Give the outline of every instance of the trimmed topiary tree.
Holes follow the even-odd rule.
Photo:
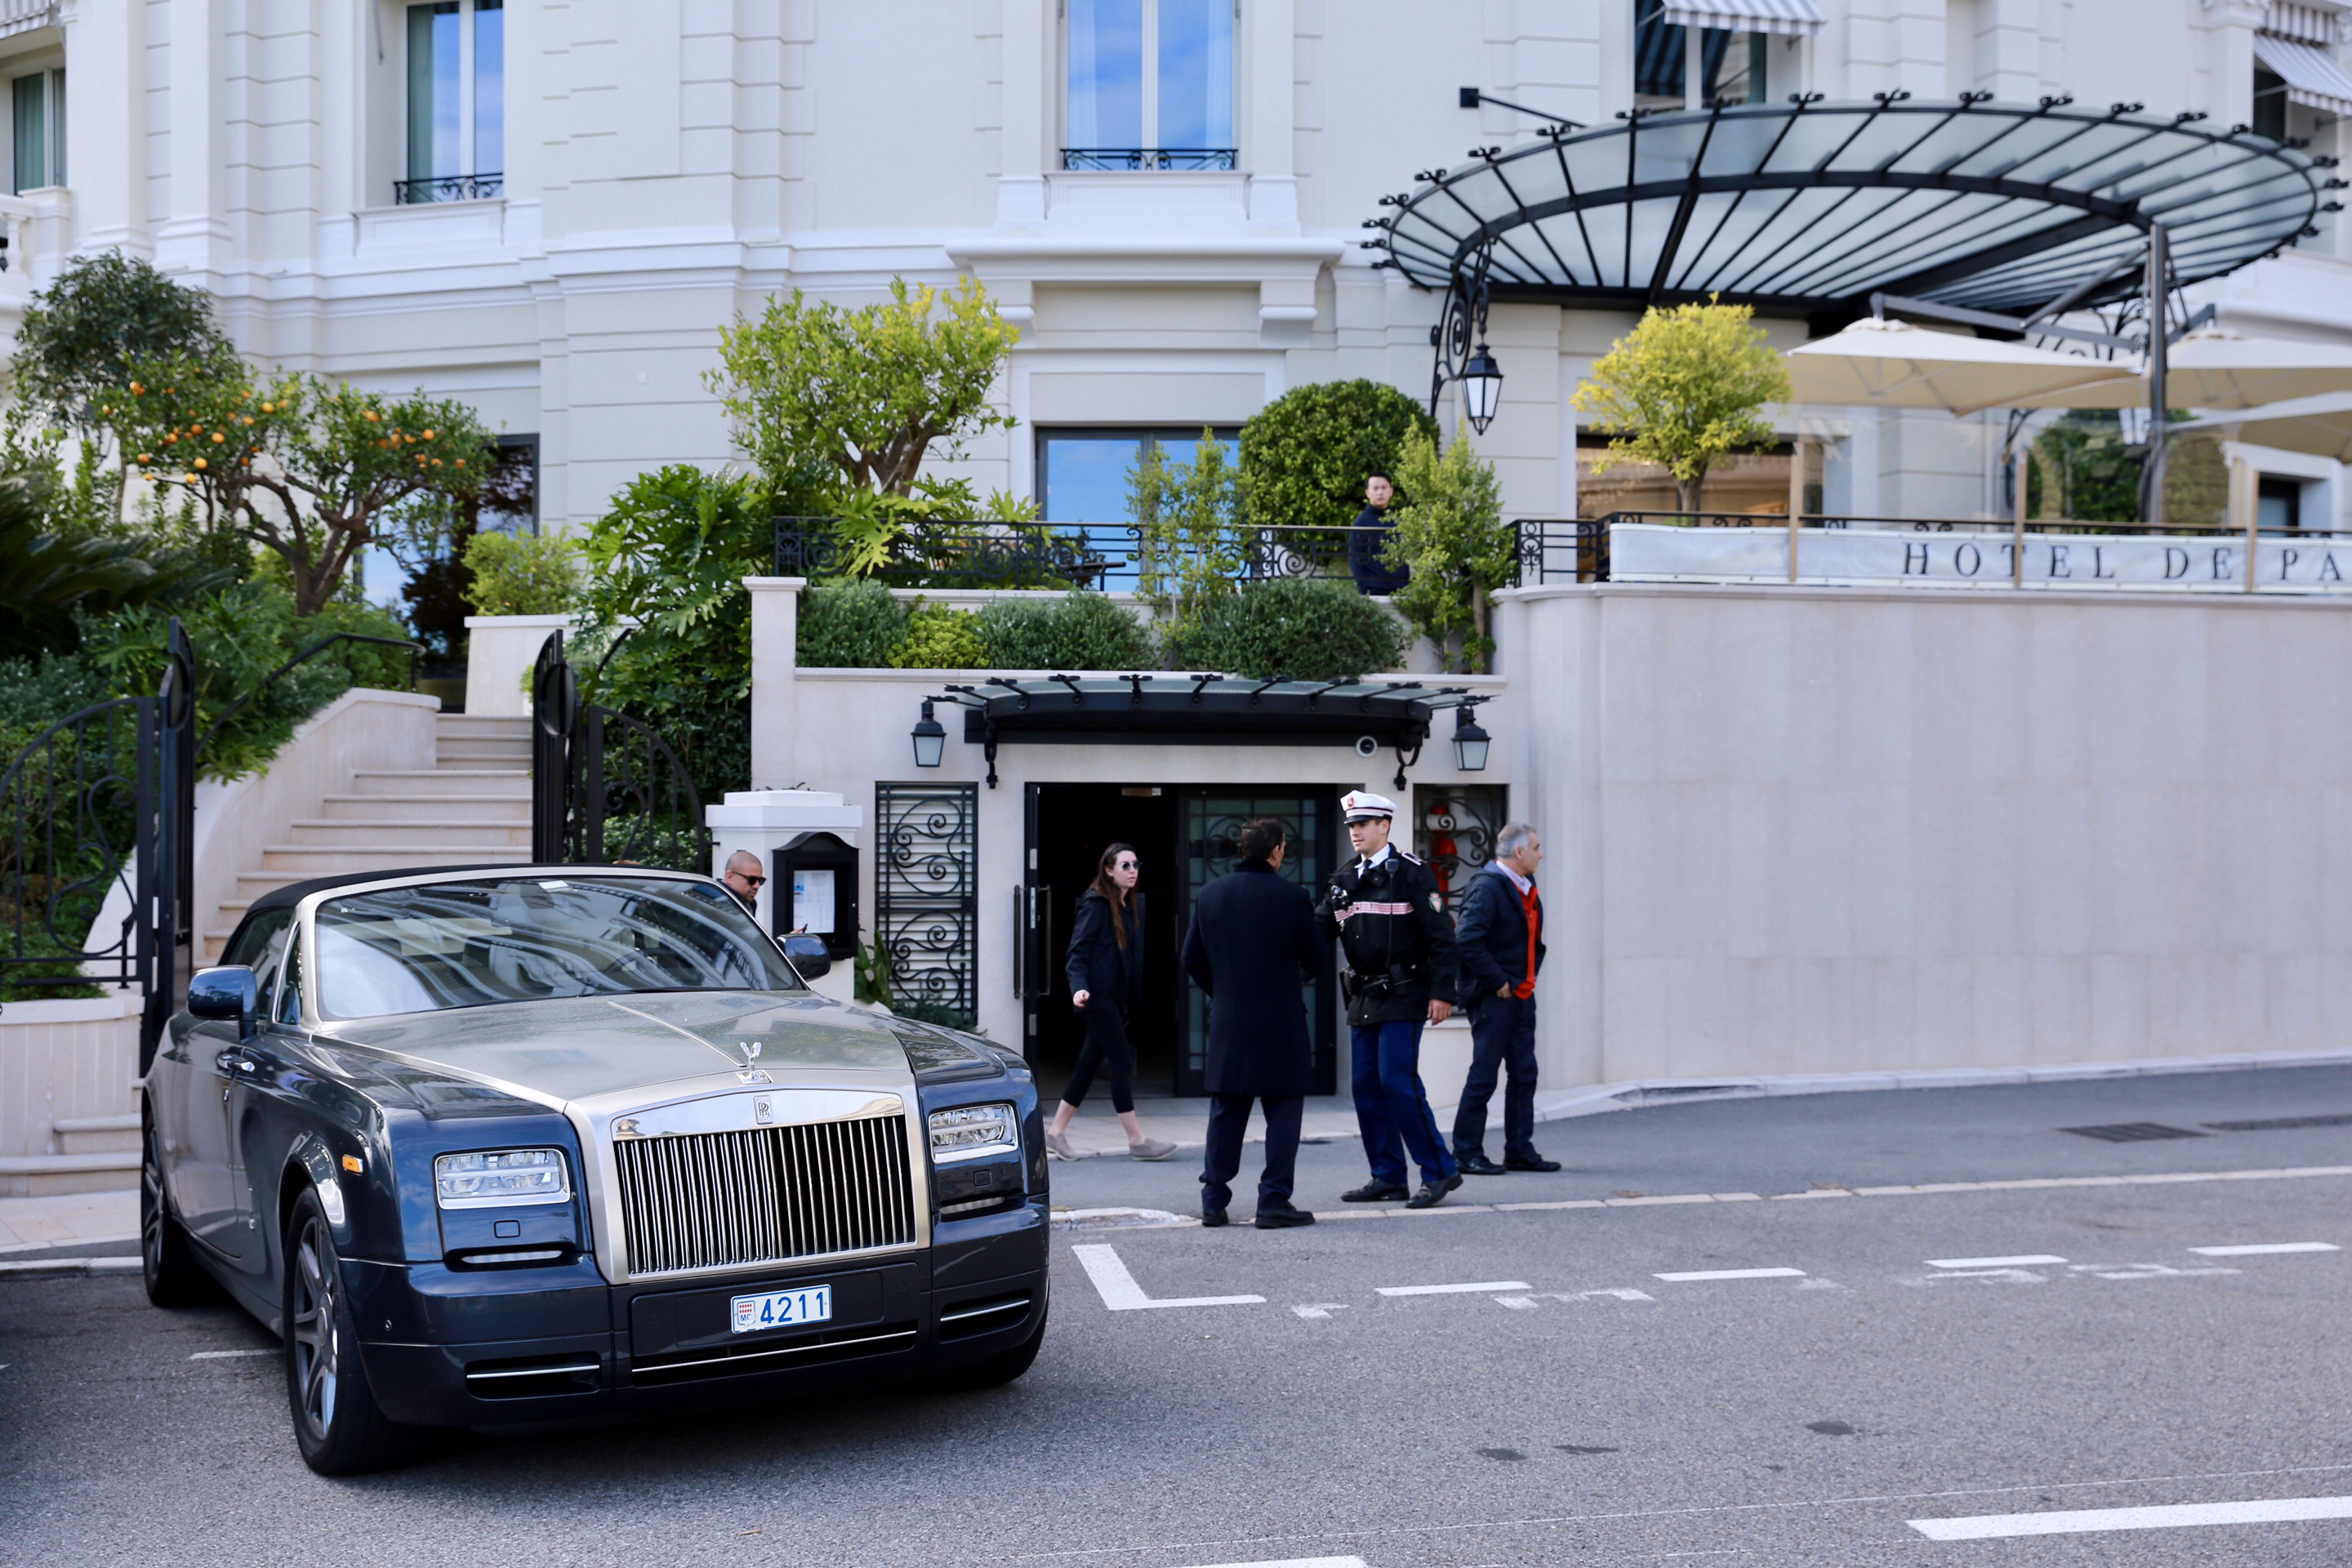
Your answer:
[[[1434,442],[1438,428],[1424,410],[1408,395],[1385,383],[1360,379],[1299,385],[1276,398],[1241,426],[1239,473],[1247,521],[1257,526],[1347,527],[1362,506],[1365,479],[1371,471],[1395,472],[1407,435],[1418,432]]]
[[[1204,601],[1195,619],[1170,629],[1167,645],[1171,665],[1181,670],[1222,672],[1257,679],[1337,679],[1395,668],[1405,651],[1406,630],[1394,616],[1346,582],[1325,579],[1277,578],[1243,584],[1238,593]]]

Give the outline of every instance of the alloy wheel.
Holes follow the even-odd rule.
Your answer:
[[[297,1238],[289,1327],[299,1388],[299,1412],[312,1440],[324,1442],[332,1431],[340,1377],[338,1272],[331,1239],[320,1215],[308,1215]]]

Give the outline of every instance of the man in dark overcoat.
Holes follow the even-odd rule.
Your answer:
[[[1185,971],[1210,999],[1206,1079],[1211,1105],[1202,1176],[1202,1225],[1223,1226],[1253,1100],[1264,1104],[1266,1154],[1255,1217],[1258,1229],[1313,1224],[1314,1215],[1291,1203],[1305,1099],[1313,1087],[1312,1057],[1304,986],[1320,973],[1325,948],[1309,893],[1279,874],[1286,848],[1285,827],[1272,817],[1248,823],[1240,837],[1244,858],[1233,872],[1205,887],[1198,896],[1181,954]]]
[[[1460,989],[1470,1013],[1475,1049],[1453,1129],[1454,1148],[1461,1171],[1476,1175],[1496,1175],[1514,1171],[1553,1172],[1561,1166],[1539,1155],[1532,1142],[1538,1068],[1535,1042],[1537,977],[1545,954],[1542,903],[1533,879],[1544,854],[1539,837],[1531,825],[1513,822],[1503,828],[1496,841],[1496,858],[1474,878],[1465,895],[1458,927]],[[1484,1152],[1488,1108],[1499,1074],[1506,1071],[1504,1162],[1496,1165]]]

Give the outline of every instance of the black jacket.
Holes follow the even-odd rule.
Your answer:
[[[1506,984],[1515,985],[1527,977],[1528,934],[1526,910],[1517,889],[1507,877],[1489,867],[1475,877],[1465,893],[1457,931],[1464,1000],[1473,1009],[1490,999]],[[1538,925],[1534,956],[1538,973],[1547,949],[1542,938],[1543,910],[1539,890],[1535,900]]]
[[[1127,946],[1121,949],[1112,924],[1118,918],[1109,902],[1099,891],[1089,886],[1078,898],[1066,957],[1066,972],[1071,992],[1089,992],[1088,1008],[1130,1008],[1139,1000],[1142,987],[1142,894],[1133,894]]]
[[[1350,530],[1349,550],[1350,574],[1361,594],[1389,595],[1410,582],[1410,573],[1388,566],[1383,554],[1392,529],[1379,509],[1368,504],[1358,514]]]
[[[1455,1001],[1457,959],[1454,931],[1433,872],[1411,854],[1392,847],[1387,858],[1368,872],[1360,858],[1336,874],[1317,913],[1337,930],[1349,969],[1349,1017],[1351,1024],[1424,1019],[1431,998]]]
[[[1312,1092],[1315,1083],[1304,986],[1321,973],[1325,949],[1311,895],[1260,860],[1244,860],[1231,873],[1206,886],[1196,898],[1181,956],[1187,974],[1211,997],[1205,1086],[1209,1093],[1274,1097],[1302,1096]]]

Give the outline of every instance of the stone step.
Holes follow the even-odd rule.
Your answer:
[[[322,796],[321,805],[325,818],[341,822],[439,822],[455,815],[470,821],[530,824],[531,805],[527,794],[417,794],[408,795],[375,794],[338,794]]]
[[[491,737],[529,739],[531,721],[528,715],[445,714],[436,717],[436,731],[441,736]]]
[[[347,873],[380,870],[394,872],[410,869],[476,865],[524,864],[530,860],[529,847],[469,844],[391,844],[373,842],[334,846],[277,844],[264,846],[262,867],[254,873],[239,872],[238,882],[245,886],[248,875],[268,876],[281,874],[286,881]]]
[[[288,824],[292,840],[301,846],[337,847],[350,844],[422,845],[473,845],[527,847],[530,841],[530,822],[527,813],[518,817],[490,818],[444,816],[437,818],[298,818]]]
[[[528,766],[515,769],[470,767],[436,770],[362,771],[353,773],[352,790],[362,795],[495,795],[529,800],[531,777]]]
[[[139,1152],[142,1120],[136,1111],[112,1116],[54,1120],[50,1124],[51,1134],[60,1146],[60,1153],[76,1153]]]
[[[0,1157],[0,1197],[41,1196],[136,1188],[142,1156],[135,1148],[130,1151]]]
[[[445,767],[454,764],[459,767],[484,763],[494,763],[528,767],[531,760],[531,746],[528,736],[511,740],[501,738],[471,739],[442,735],[436,742],[436,755]]]

